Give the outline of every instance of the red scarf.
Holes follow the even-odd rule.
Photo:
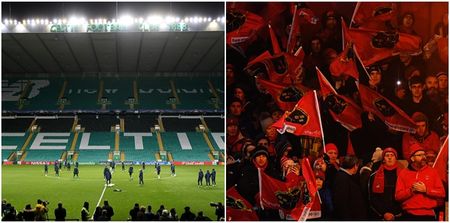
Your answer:
[[[375,176],[373,181],[372,190],[373,193],[384,193],[384,170],[392,170],[396,169],[397,173],[397,177],[401,168],[398,168],[398,162],[396,162],[394,166],[388,167],[383,164],[381,165],[375,174]]]

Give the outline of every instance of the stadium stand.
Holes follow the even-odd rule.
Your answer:
[[[191,118],[171,117],[163,117],[163,119],[165,131],[183,132],[184,131],[194,131],[196,127],[200,124],[202,124],[199,118]]]
[[[158,123],[157,121],[158,117],[157,115],[145,114],[136,115],[134,114],[129,114],[122,116],[125,120],[125,131],[128,132],[146,132],[150,131],[150,128],[154,126],[154,125]]]
[[[25,132],[30,126],[34,119],[35,118],[20,118],[8,119],[2,118],[2,132],[9,132],[7,133],[16,132]]]
[[[35,123],[37,125],[40,127],[40,132],[69,132],[73,124],[74,120],[73,118],[57,118],[57,117],[54,119],[37,119]]]
[[[189,138],[189,141],[192,148],[187,150],[187,145],[182,145],[178,139],[177,133],[173,132],[164,132],[166,133],[161,133],[163,140],[165,150],[169,151],[172,155],[174,160],[179,161],[206,161],[210,160],[208,156],[209,150],[200,133],[192,132],[186,132]]]
[[[97,131],[109,131],[111,130],[111,126],[114,126],[120,122],[116,115],[103,115],[85,114],[81,114],[79,115],[78,116],[78,124],[79,124],[84,127],[86,132]]]
[[[224,118],[211,118],[205,117],[203,118],[207,125],[208,129],[212,132],[223,132],[225,128],[224,127]]]

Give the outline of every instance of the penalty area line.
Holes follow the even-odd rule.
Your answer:
[[[96,206],[94,207],[98,207],[103,197],[107,187],[107,184],[105,184],[105,185],[102,192],[100,197],[98,201]],[[95,212],[94,210],[94,213],[91,218],[91,221],[93,219]]]

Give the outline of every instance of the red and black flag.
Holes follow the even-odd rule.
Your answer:
[[[325,104],[334,120],[340,123],[344,127],[350,131],[357,129],[362,127],[361,117],[362,110],[359,106],[350,99],[342,95],[339,95],[331,85],[319,69],[316,66],[316,69],[321,89],[321,91]]]
[[[258,85],[259,84],[261,88],[269,93],[273,98],[277,104],[279,108],[285,111],[289,111],[293,109],[297,103],[303,96],[305,93],[305,91],[292,85],[279,84],[256,77],[256,81]]]
[[[226,44],[236,49],[240,52],[245,52],[250,45],[257,39],[257,35],[264,26],[265,23],[262,17],[248,11],[236,9],[227,10],[226,17]]]
[[[364,85],[359,84],[359,89],[361,100],[364,110],[365,110],[374,114],[383,121],[390,128],[397,131],[414,133],[416,126],[415,122],[402,110],[393,103],[383,96],[377,92]]]
[[[321,138],[322,136],[320,125],[320,121],[316,107],[316,99],[313,90],[305,93],[301,99],[297,103],[292,111],[286,111],[282,118],[281,118],[271,126],[275,127],[280,134],[284,134],[286,132],[291,133],[298,136],[304,135]]]
[[[251,204],[239,194],[235,187],[231,187],[233,188],[228,189],[226,193],[226,204],[227,220],[230,221],[258,221],[259,219]]]
[[[364,66],[369,66],[379,61],[396,55],[402,52],[414,55],[421,53],[420,43],[421,45],[421,38],[417,36],[398,32],[396,31],[391,32],[365,29],[348,29],[344,21],[341,22],[345,40],[347,42],[352,41],[354,44],[354,49],[358,54]]]
[[[385,22],[389,21],[396,18],[396,7],[395,3],[389,2],[358,2],[355,8],[352,21],[351,27],[364,28],[381,30],[385,30],[389,27],[386,27]]]

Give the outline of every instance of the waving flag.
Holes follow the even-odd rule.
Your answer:
[[[303,90],[291,85],[287,85],[274,83],[266,80],[264,80],[261,78],[256,78],[256,82],[272,96],[279,107],[281,109],[285,111],[292,110],[295,106],[298,101],[302,98],[304,94]]]
[[[385,22],[390,20],[394,18],[395,20],[396,12],[396,7],[395,3],[387,2],[358,2],[355,9],[353,16],[352,26],[354,25],[360,28],[365,27],[363,28],[386,30]]]
[[[338,94],[318,68],[316,66],[316,69],[320,85],[323,98],[330,113],[334,120],[340,123],[344,127],[350,131],[352,131],[358,128],[362,127],[361,117],[362,109],[350,99],[344,96]]]
[[[369,66],[381,60],[385,59],[403,52],[415,55],[421,53],[421,38],[417,36],[398,32],[390,32],[365,29],[348,29],[344,21],[341,22],[344,36],[346,42],[350,41],[354,41],[354,48],[359,54],[364,66]]]
[[[259,221],[258,217],[251,204],[241,196],[234,186],[233,188],[228,189],[226,193],[226,204],[227,220],[230,221]]]
[[[308,91],[310,92],[305,93],[301,99],[297,103],[292,111],[286,111],[282,118],[281,118],[271,126],[275,127],[280,134],[284,134],[286,132],[291,133],[298,136],[301,135],[307,135],[313,137],[322,137],[319,118],[317,108],[316,110],[315,96],[313,91]]]
[[[250,45],[257,39],[257,35],[264,26],[264,20],[259,16],[255,14],[248,11],[233,9],[227,10],[226,19],[226,32],[227,30],[226,39],[226,43],[244,53]]]
[[[390,128],[397,131],[414,133],[416,126],[415,122],[402,110],[393,103],[375,91],[364,85],[359,84],[359,90],[362,104],[364,109],[374,114],[382,120]]]

